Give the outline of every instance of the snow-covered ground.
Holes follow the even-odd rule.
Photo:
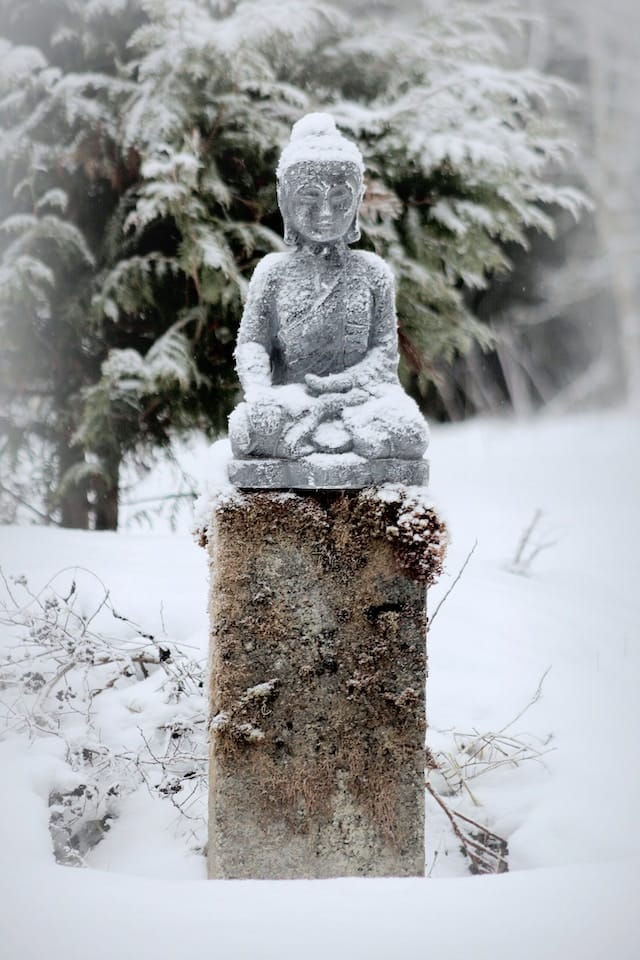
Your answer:
[[[175,833],[176,809],[141,790],[126,799],[106,838],[89,854],[89,870],[58,866],[52,860],[47,801],[65,763],[59,741],[10,737],[1,745],[0,837],[0,960],[78,960],[82,957],[175,960],[183,957],[384,958],[409,955],[500,960],[623,960],[640,957],[637,876],[640,869],[638,737],[640,733],[639,665],[640,418],[624,411],[527,424],[478,422],[433,430],[432,493],[453,535],[446,577],[430,592],[429,605],[437,613],[429,637],[429,743],[434,752],[464,764],[469,738],[500,733],[532,758],[510,765],[488,747],[485,766],[467,767],[467,787],[448,803],[509,840],[511,873],[471,878],[438,807],[427,797],[429,879],[268,882],[205,881],[204,862]],[[181,511],[177,533],[132,532],[101,534],[22,527],[0,529],[0,563],[6,574],[25,574],[37,588],[63,567],[86,566],[108,586],[114,607],[149,630],[202,655],[206,648],[206,557],[189,537],[187,510]],[[514,560],[522,535],[538,510],[543,511],[514,570]],[[154,697],[140,695],[127,709],[143,716]],[[117,740],[121,715],[113,708],[105,734]],[[475,551],[450,595],[439,605],[476,540]],[[185,458],[195,476],[206,459],[194,449]],[[142,498],[167,480],[164,473],[136,492]],[[93,579],[84,574],[85,591],[98,590]],[[530,559],[538,545],[551,543]]]

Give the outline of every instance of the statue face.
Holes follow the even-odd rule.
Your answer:
[[[332,243],[346,238],[354,222],[361,197],[361,186],[358,172],[347,164],[336,162],[328,162],[316,164],[306,162],[297,165],[288,171],[283,208],[283,215],[288,218],[288,223],[303,240],[314,243]]]

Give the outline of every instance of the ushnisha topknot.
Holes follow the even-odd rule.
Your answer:
[[[312,161],[321,162],[347,162],[356,167],[362,177],[364,173],[364,162],[358,147],[339,132],[332,116],[326,113],[316,112],[305,115],[293,125],[290,141],[282,152],[277,170],[278,181],[282,179],[287,169],[295,164]]]

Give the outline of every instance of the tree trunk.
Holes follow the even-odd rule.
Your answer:
[[[616,250],[617,237],[607,218],[603,217],[601,221],[605,242],[611,252],[610,256],[611,268],[610,279],[617,310],[618,335],[620,348],[619,354],[622,368],[620,372],[626,401],[634,408],[640,407],[640,297],[633,263],[627,250]]]
[[[94,529],[99,530],[117,530],[119,511],[119,476],[121,460],[120,456],[112,453],[103,458],[104,474],[99,483],[94,509]]]
[[[89,529],[89,509],[87,498],[86,484],[69,483],[64,485],[61,492],[56,497],[61,514],[61,526],[66,528]],[[69,470],[83,462],[84,458],[82,451],[69,446],[68,437],[63,437],[58,444],[58,464],[59,468],[58,481],[63,481]]]

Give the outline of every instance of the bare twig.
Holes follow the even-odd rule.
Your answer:
[[[41,511],[35,507],[22,497],[12,490],[0,482],[0,491],[10,496],[18,503],[30,511],[37,516],[47,524],[58,526],[61,526],[61,522],[57,520],[49,514]]]
[[[540,700],[542,694],[543,684],[551,669],[552,665],[549,665],[543,673],[539,681],[536,689],[531,699],[517,715],[497,732],[500,734],[504,733],[508,729],[515,723],[534,705]]]
[[[14,604],[14,607],[18,607],[19,605],[16,599],[13,594],[8,580],[4,573],[2,568],[0,565],[0,578],[1,578],[11,602]]]
[[[524,530],[512,562],[512,566],[518,566],[522,559],[525,550],[536,526],[543,515],[541,510],[537,509],[534,513],[533,517],[530,523]]]
[[[460,843],[462,853],[469,858],[471,872],[477,874],[499,873],[508,872],[508,865],[507,854],[508,850],[506,841],[476,821],[450,809],[444,800],[438,794],[427,780],[424,785],[427,791],[444,812],[456,837]],[[476,829],[475,835],[462,829],[458,821],[462,821]],[[479,839],[486,837],[491,846]]]
[[[107,588],[91,571],[85,571],[103,586],[102,595],[88,612],[82,615],[84,578],[77,577],[81,567],[69,567],[52,577],[44,588],[34,592],[24,578],[17,578],[18,591],[0,569],[0,583],[5,583],[0,604],[0,622],[14,628],[21,639],[0,658],[3,686],[10,692],[8,701],[0,702],[2,729],[27,733],[31,738],[54,735],[64,744],[68,766],[79,775],[80,786],[65,792],[54,791],[50,797],[52,834],[56,856],[62,862],[82,863],[84,851],[99,842],[105,830],[95,828],[117,814],[118,799],[145,783],[151,794],[170,800],[180,815],[175,825],[182,835],[192,837],[201,849],[204,816],[199,815],[206,793],[207,738],[201,664],[174,643],[158,645],[136,622],[114,611]],[[176,704],[175,714],[164,709],[162,724],[153,712],[145,716],[144,701],[140,711],[143,720],[137,740],[129,750],[117,752],[101,742],[93,701],[98,695],[105,696],[119,683],[134,690],[136,683],[156,671],[161,671],[155,693],[167,707]],[[104,608],[128,625],[135,637],[119,639],[105,636],[91,626]],[[59,576],[71,570],[71,586]],[[154,767],[162,771],[161,779],[152,771]]]
[[[431,627],[438,613],[442,606],[454,589],[461,578],[476,549],[478,542],[476,539],[473,545],[466,557],[454,580],[437,605],[435,611],[431,616],[429,622],[429,627]]]
[[[183,499],[188,499],[195,500],[198,496],[197,492],[193,491],[176,493],[136,499],[136,500],[123,501],[122,506],[136,506],[149,503]]]
[[[532,542],[533,534],[537,527],[543,516],[542,510],[537,509],[534,514],[530,523],[524,530],[515,552],[514,556],[507,568],[513,573],[526,574],[530,569],[534,560],[543,550],[548,549],[556,545],[557,541],[551,540],[534,544]]]

